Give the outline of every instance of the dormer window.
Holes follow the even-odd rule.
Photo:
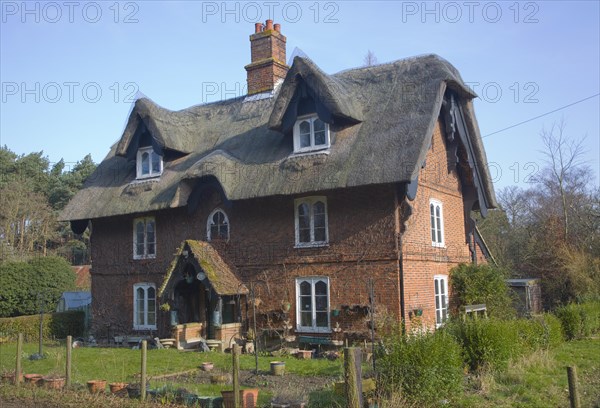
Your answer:
[[[298,118],[293,128],[294,146],[294,152],[297,153],[328,149],[330,146],[330,137],[328,124],[319,119],[317,115],[311,115]]]
[[[154,151],[152,147],[146,147],[144,148],[140,148],[137,153],[137,178],[139,179],[144,178],[157,177],[161,175],[163,170],[163,166],[162,157]]]

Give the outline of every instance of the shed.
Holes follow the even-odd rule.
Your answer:
[[[519,315],[524,316],[535,314],[542,313],[542,305],[540,279],[536,278],[521,278],[517,279],[508,279],[507,284],[511,290],[517,295],[513,297],[513,304]]]
[[[56,311],[61,312],[76,310],[80,310],[84,311],[85,315],[85,326],[89,328],[89,321],[91,313],[91,307],[92,297],[90,292],[82,291],[78,291],[74,292],[63,292],[60,299],[59,299]]]

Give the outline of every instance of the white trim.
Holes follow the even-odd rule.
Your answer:
[[[157,236],[156,221],[154,217],[142,217],[138,218],[135,218],[133,222],[133,259],[151,259],[156,258],[157,246]],[[137,251],[138,242],[137,231],[137,226],[139,222],[143,223],[144,238],[143,243],[143,253],[138,255]],[[148,247],[149,249],[147,233],[148,229],[148,222],[152,222],[154,231],[153,253],[149,255]]]
[[[430,199],[429,204],[429,232],[431,240],[432,246],[437,247],[445,247],[444,220],[443,211],[443,207],[442,202],[436,199]],[[435,225],[432,225],[432,217],[431,208],[432,204],[434,206],[434,212],[433,216]],[[436,240],[431,235],[431,231],[435,231],[436,235]],[[435,213],[435,212],[439,207],[439,219]],[[438,231],[441,237],[441,241],[437,239]]]
[[[436,327],[440,327],[447,321],[448,317],[448,307],[449,303],[448,286],[448,275],[434,275],[434,301],[435,315]],[[443,289],[443,293],[436,293],[435,289],[436,285],[435,286],[436,281],[439,281],[438,286]],[[437,305],[438,297],[442,303],[438,309]],[[441,321],[438,320],[438,311],[442,314]],[[445,310],[445,317],[442,315]]]
[[[156,330],[157,326],[156,322],[157,316],[156,309],[157,295],[155,283],[145,282],[133,284],[133,330]],[[137,292],[139,288],[143,289],[144,293],[143,306],[144,310],[143,323],[138,322],[138,301]],[[149,309],[148,305],[149,301],[148,295],[148,291],[151,287],[154,291],[154,312],[153,310],[154,318],[154,324],[148,324],[149,318]]]
[[[296,278],[296,331],[300,333],[331,333],[330,299],[330,282],[328,277],[300,277]],[[319,282],[324,282],[327,287],[327,308],[326,312],[327,320],[327,327],[316,327],[316,310],[315,285]],[[312,326],[301,326],[301,316],[300,285],[304,282],[309,282],[311,286],[311,302],[312,308],[311,310]]]
[[[207,241],[211,241],[212,240],[211,233],[211,226],[213,225],[212,221],[213,217],[216,213],[220,212],[223,214],[225,223],[227,224],[227,241],[229,241],[230,235],[231,224],[230,223],[228,217],[226,213],[223,209],[219,208],[215,208],[210,214],[207,219],[206,228],[206,233]]]
[[[163,171],[163,161],[162,156],[158,155],[159,154],[154,151],[153,147],[149,146],[138,149],[136,157],[136,179],[143,179],[159,177]],[[149,165],[149,170],[148,174],[142,174],[142,157],[144,153],[149,153],[149,160],[148,167]],[[159,159],[159,172],[153,172],[152,165],[152,158],[155,154]]]
[[[324,122],[325,144],[315,145],[314,123],[316,120],[320,120],[316,114],[312,114],[306,115],[297,118],[293,128],[293,133],[294,153],[301,153],[315,151],[326,150],[331,147],[329,126],[328,123]],[[309,122],[310,129],[310,145],[306,147],[300,147],[300,124],[305,121]]]
[[[329,242],[328,223],[328,211],[327,198],[324,196],[311,196],[299,198],[294,200],[294,210],[295,232],[295,248],[313,247],[328,246]],[[321,202],[324,204],[325,220],[325,241],[316,241],[315,239],[314,214],[313,207],[316,202]],[[300,232],[298,208],[300,204],[307,204],[309,208],[310,238],[310,242],[300,242]]]

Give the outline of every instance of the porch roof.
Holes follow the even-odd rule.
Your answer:
[[[249,290],[237,277],[234,271],[235,267],[228,265],[213,246],[209,242],[190,240],[185,240],[178,249],[171,264],[168,269],[158,293],[159,297],[164,297],[174,285],[175,277],[178,271],[182,271],[190,263],[197,268],[201,268],[206,275],[206,279],[214,291],[219,295],[229,295],[248,294]],[[186,257],[184,251],[188,251]]]

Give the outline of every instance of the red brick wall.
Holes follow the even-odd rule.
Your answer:
[[[419,319],[407,317],[407,326],[423,324],[430,327],[435,325],[434,275],[448,275],[451,268],[462,262],[470,262],[471,257],[465,234],[464,212],[461,183],[455,169],[448,171],[446,143],[442,135],[442,124],[439,120],[433,132],[431,147],[427,155],[425,167],[420,172],[416,198],[411,204],[413,208],[412,216],[408,219],[406,231],[402,238],[403,265],[406,313],[416,309],[423,309],[423,316]],[[442,202],[445,246],[440,248],[432,246],[429,203],[431,199]],[[484,260],[481,255],[480,262]]]
[[[236,266],[243,282],[260,281],[256,288],[262,302],[258,312],[265,322],[269,316],[275,328],[281,327],[281,301],[289,301],[292,305],[289,316],[295,321],[295,276],[324,276],[330,279],[330,306],[368,304],[367,279],[371,275],[375,281],[377,302],[390,313],[399,315],[398,270],[395,231],[394,186],[374,186],[372,187],[330,191],[319,194],[327,197],[329,236],[329,246],[318,248],[295,248],[294,199],[299,197],[277,197],[239,201],[223,204],[216,192],[189,216],[187,208],[160,211],[153,214],[156,222],[157,259],[133,260],[133,216],[94,220],[92,237],[93,281],[92,285],[94,329],[104,334],[104,323],[110,323],[112,331],[122,334],[132,332],[133,306],[133,284],[141,282],[153,282],[158,288],[178,246],[186,239],[206,240],[206,218],[217,206],[225,210],[230,222],[230,241],[214,243],[224,257]],[[360,331],[366,328],[363,316],[350,312],[345,312],[331,322],[339,321],[348,330]],[[163,334],[169,333],[169,314],[159,310],[159,331]]]
[[[273,90],[275,84],[279,79],[283,79],[287,73],[288,68],[286,64],[286,37],[274,30],[266,30],[250,36],[251,48],[251,64],[246,66],[248,91],[249,95]]]

